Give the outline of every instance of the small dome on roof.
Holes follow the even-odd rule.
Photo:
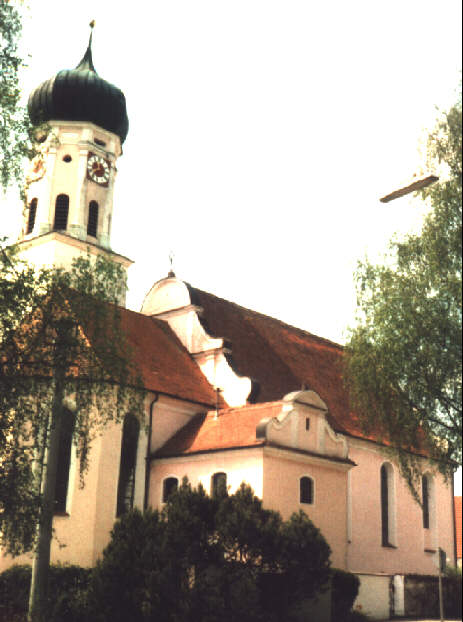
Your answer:
[[[91,48],[92,38],[92,33],[84,56],[75,69],[59,71],[56,75],[38,86],[30,95],[28,103],[29,116],[34,125],[52,120],[77,121],[88,121],[119,136],[122,144],[128,134],[128,120],[124,93],[117,87],[101,78],[97,73],[93,65]]]

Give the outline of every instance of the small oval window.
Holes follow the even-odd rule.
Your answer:
[[[64,156],[63,159],[64,162],[68,163],[72,161],[72,157],[68,154]]]

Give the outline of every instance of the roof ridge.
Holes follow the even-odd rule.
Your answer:
[[[263,317],[276,322],[286,327],[299,332],[321,342],[322,342],[340,349],[340,350],[344,350],[344,346],[327,338],[319,336],[304,329],[292,325],[279,319],[269,315],[244,306],[211,293],[196,287],[194,287],[190,284],[185,282],[190,291],[194,290],[202,294],[215,298],[224,302],[240,308],[249,313]]]

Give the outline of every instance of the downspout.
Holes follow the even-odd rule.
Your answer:
[[[150,475],[150,465],[151,443],[152,428],[153,410],[155,405],[159,398],[159,394],[155,393],[154,397],[150,405],[148,434],[147,447],[145,462],[145,482],[144,495],[143,510],[146,511],[148,504],[149,485]]]

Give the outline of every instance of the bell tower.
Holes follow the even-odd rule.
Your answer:
[[[91,255],[104,254],[127,269],[132,262],[127,258],[111,250],[110,241],[114,186],[117,173],[117,161],[122,152],[122,145],[128,133],[128,120],[124,95],[120,89],[101,78],[96,72],[92,58],[92,31],[88,46],[82,59],[75,69],[61,71],[37,87],[29,96],[28,109],[32,123],[37,126],[38,154],[31,163],[26,179],[27,205],[18,242],[22,256],[37,265],[68,266],[76,256],[87,253]]]

